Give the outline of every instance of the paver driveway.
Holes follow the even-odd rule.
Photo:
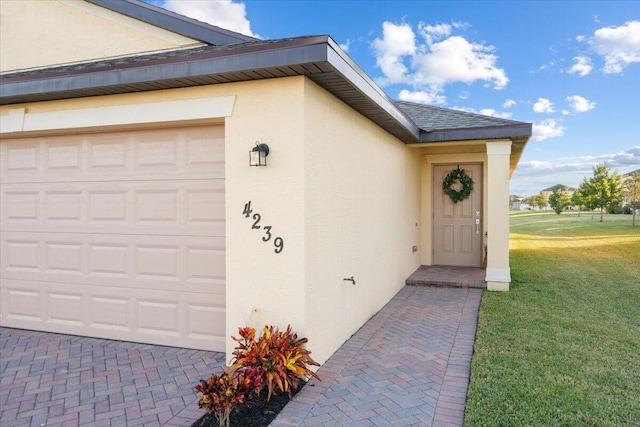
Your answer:
[[[192,389],[196,382],[224,364],[224,355],[219,353],[140,344],[13,329],[0,328],[1,351],[0,356],[0,425],[4,427],[21,426],[161,426],[188,426],[203,414],[197,407],[197,398]]]
[[[462,426],[481,293],[481,289],[466,289],[406,286],[331,357],[318,371],[322,381],[312,380],[285,408],[271,426]],[[3,328],[0,328],[2,345],[0,357],[0,425],[4,427],[19,426],[189,426],[204,413],[198,409],[193,387],[198,381],[224,365],[224,354]]]

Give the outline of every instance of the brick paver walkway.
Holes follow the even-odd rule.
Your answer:
[[[478,313],[482,290],[412,286],[406,286],[330,358],[319,370],[321,381],[313,380],[290,402],[271,425],[280,427],[285,426],[462,426],[463,420]]]
[[[322,381],[312,380],[287,406],[271,426],[406,426],[460,426],[463,422],[464,412],[481,290],[411,286],[406,286],[331,357],[318,371]],[[204,413],[198,407],[193,388],[196,382],[224,365],[224,355],[218,353],[20,330],[0,327],[0,425],[4,427],[23,426],[175,426],[188,427]]]
[[[0,425],[4,427],[21,426],[168,426],[188,427],[204,413],[197,406],[197,398],[192,389],[196,382],[224,364],[224,354],[218,353],[106,340],[4,328],[0,328]]]

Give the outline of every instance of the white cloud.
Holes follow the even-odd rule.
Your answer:
[[[461,36],[452,36],[440,42],[430,45],[430,53],[415,55],[414,59],[417,70],[414,78],[420,82],[439,87],[455,82],[462,82],[470,84],[478,80],[493,84],[494,89],[503,89],[509,81],[503,69],[497,68],[495,64],[498,58],[493,54],[494,47],[469,42]]]
[[[593,166],[604,163],[611,169],[622,167],[640,165],[640,146],[635,146],[625,150],[616,152],[597,155],[565,157],[554,159],[547,161],[530,161],[520,162],[518,166],[518,171],[522,176],[526,173],[530,175],[534,175],[541,172],[585,172],[592,173]]]
[[[415,35],[410,25],[404,23],[399,25],[389,22],[383,22],[383,35],[382,39],[376,38],[373,43],[376,56],[376,63],[381,69],[385,76],[383,80],[385,84],[404,83],[408,83],[410,79],[408,76],[408,70],[403,61],[403,57],[416,55]]]
[[[426,93],[431,96],[442,92],[447,84],[459,82],[470,84],[480,80],[496,89],[503,89],[509,81],[504,70],[496,66],[498,60],[494,47],[483,43],[471,43],[463,37],[452,34],[453,29],[464,28],[469,24],[463,23],[428,25],[421,22],[418,26],[418,31],[422,41],[418,41],[412,27],[406,23],[399,24],[383,22],[383,36],[374,40],[373,45],[377,64],[384,76],[375,80],[383,86],[399,83],[412,85],[415,93]]]
[[[452,26],[457,29],[466,29],[472,26],[468,23],[463,21],[452,21]]]
[[[569,104],[572,109],[576,112],[581,113],[588,111],[595,108],[596,103],[588,100],[582,96],[575,95],[571,96],[567,96],[566,100]]]
[[[508,119],[512,117],[512,113],[508,112],[499,112],[494,109],[480,109],[479,111],[472,108],[464,107],[459,107],[455,106],[457,107],[452,107],[453,109],[482,115],[494,117]]]
[[[510,108],[516,105],[516,101],[511,99],[506,99],[503,105],[504,108]]]
[[[259,38],[258,34],[252,33],[250,21],[247,18],[245,4],[241,2],[236,3],[231,0],[203,1],[198,0],[167,0],[159,2],[159,6],[185,16],[233,31],[247,35]]]
[[[590,178],[593,173],[593,167],[604,162],[611,171],[620,170],[621,174],[638,168],[640,164],[640,146],[635,146],[626,150],[598,155],[566,157],[542,161],[523,161],[519,163],[513,178],[511,192],[523,195],[536,194],[543,189],[552,185],[559,183],[572,186],[577,188],[584,177]]]
[[[556,65],[556,61],[555,60],[551,60],[549,63],[541,65],[538,69],[534,70],[530,70],[529,73],[534,74],[547,69],[552,68]]]
[[[532,127],[532,136],[534,140],[538,141],[542,141],[546,139],[551,138],[562,136],[564,132],[565,128],[558,123],[557,123],[555,119],[546,119],[536,123],[534,123]]]
[[[539,98],[537,102],[535,103],[533,107],[533,111],[537,113],[552,113],[555,111],[553,107],[553,103],[548,99],[544,98]]]
[[[348,40],[344,43],[340,43],[339,46],[344,52],[348,52],[350,45],[351,41],[350,39],[346,39]]]
[[[434,26],[425,24],[421,22],[418,27],[418,31],[426,41],[428,45],[432,45],[435,40],[440,40],[447,37],[451,34],[451,25],[447,24],[438,24]]]
[[[608,74],[613,74],[622,72],[625,67],[632,63],[640,62],[640,21],[633,20],[617,27],[606,27],[596,30],[589,42],[596,53],[604,57],[605,63],[603,71]]]
[[[499,112],[493,109],[480,109],[479,114],[495,117],[501,118],[508,119],[512,117],[512,113],[508,112]]]
[[[440,95],[436,90],[435,92],[419,91],[411,91],[404,89],[399,92],[398,97],[400,100],[419,103],[425,104],[440,105],[445,104],[446,100],[446,96]]]
[[[581,77],[588,75],[591,71],[593,67],[592,67],[590,58],[586,56],[578,56],[573,58],[575,62],[573,66],[568,70],[568,73],[577,73]]]

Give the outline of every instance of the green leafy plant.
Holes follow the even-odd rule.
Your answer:
[[[240,338],[232,337],[238,344],[233,354],[234,358],[229,370],[200,381],[193,390],[201,396],[198,401],[199,407],[216,416],[220,426],[229,427],[230,415],[237,406],[245,404],[248,399],[254,396],[259,396],[264,389],[268,389],[267,402],[275,392],[287,392],[291,398],[291,391],[298,389],[302,382],[312,377],[319,378],[309,367],[320,365],[311,358],[309,351],[304,347],[308,340],[304,338],[300,338],[292,331],[290,326],[283,332],[272,326],[265,326],[260,337],[256,340],[256,329],[248,327],[238,329]]]
[[[254,368],[262,388],[266,387],[268,391],[267,401],[273,396],[274,390],[291,394],[291,391],[298,388],[302,381],[312,377],[320,379],[309,367],[320,365],[310,357],[310,352],[303,346],[309,341],[305,338],[298,338],[297,334],[292,331],[289,325],[284,332],[273,326],[265,327],[257,340],[255,328],[243,328],[239,329],[240,338],[232,337],[239,344],[233,354],[232,368],[245,369]]]

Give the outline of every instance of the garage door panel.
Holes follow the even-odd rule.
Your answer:
[[[225,304],[224,295],[213,295],[204,302],[200,293],[168,291],[157,291],[141,297],[135,290],[116,287],[98,287],[68,284],[50,284],[46,290],[42,289],[41,283],[21,280],[5,279],[2,288],[2,323],[14,327],[59,332],[63,326],[65,333],[84,335],[90,330],[92,336],[178,346],[202,348],[217,351],[224,351],[224,320]]]
[[[147,130],[134,132],[118,132],[79,136],[61,136],[26,139],[7,139],[1,148],[0,179],[4,182],[80,182],[88,179],[107,181],[125,179],[166,179],[167,174],[189,179],[224,179],[224,128],[220,126],[173,129]]]
[[[69,189],[70,183],[51,184],[37,183],[0,185],[2,200],[1,220],[3,230],[63,232],[93,232],[97,227],[103,233],[126,234],[201,235],[224,236],[225,230],[224,180],[180,180],[176,181],[126,181],[109,183],[103,182],[86,182],[73,184],[74,191]]]
[[[74,334],[223,351],[225,346],[225,208],[224,185],[224,126],[210,126],[4,140],[0,145],[0,274],[0,321],[2,325]]]
[[[133,288],[151,290],[158,289],[167,290],[174,289],[178,284],[187,290],[207,294],[224,294],[225,266],[224,237],[203,237],[173,236],[169,245],[167,236],[110,235],[58,233],[3,232],[2,253],[2,276],[8,278],[80,284],[84,283],[99,286],[127,286]]]

